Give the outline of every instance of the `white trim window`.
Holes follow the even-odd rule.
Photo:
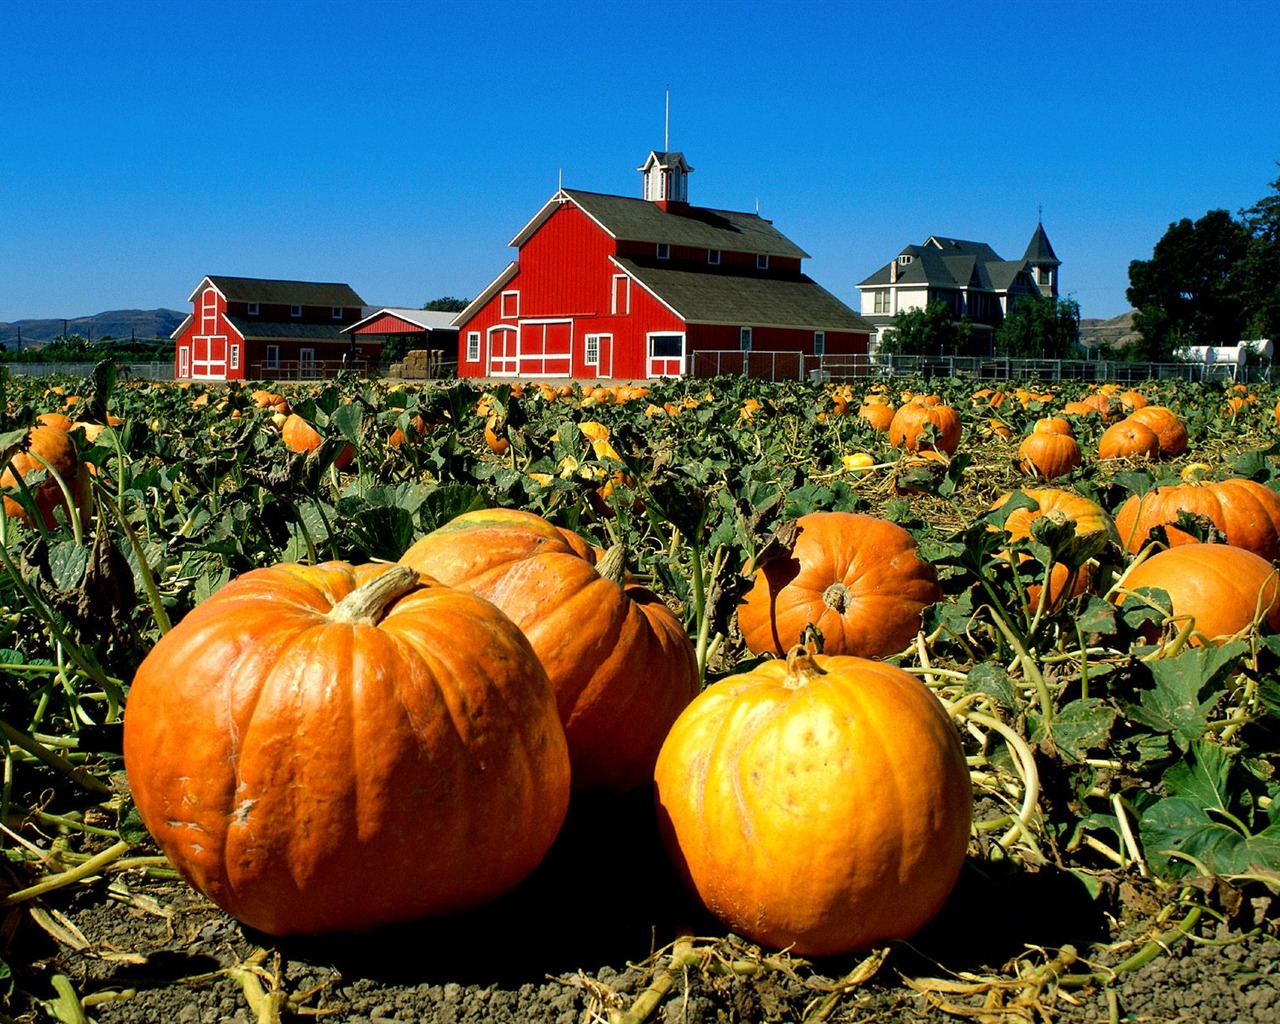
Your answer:
[[[595,334],[587,334],[584,338],[584,364],[590,366],[599,366],[600,336]]]
[[[280,354],[280,346],[277,344],[270,344],[266,346],[264,368],[275,370],[279,368]]]
[[[759,270],[767,270],[769,267],[769,258],[768,254],[757,254],[756,261],[756,268]]]
[[[334,306],[331,310],[331,316],[333,320],[342,320],[344,311],[342,307]]]
[[[470,331],[467,335],[466,362],[478,362],[480,359],[480,346],[481,336],[479,331]]]
[[[238,343],[230,345],[229,366],[230,370],[240,370],[240,361],[241,347]]]
[[[259,316],[259,303],[255,301],[256,302],[248,302],[246,311],[248,316]]]
[[[752,347],[752,328],[745,326],[740,328],[740,350],[744,352],[749,352]]]
[[[500,317],[504,319],[516,319],[519,315],[519,298],[520,294],[518,290],[502,291],[500,298]]]
[[[890,302],[889,291],[886,289],[878,289],[874,291],[874,314],[886,314],[890,312]]]
[[[299,351],[299,379],[311,379],[316,376],[315,359],[315,348],[301,348]]]
[[[670,245],[667,243],[656,243],[656,258],[660,260],[670,260]]]
[[[294,318],[300,318],[302,315],[303,307],[299,304],[292,304],[290,307],[290,316]]]
[[[717,249],[707,249],[707,263],[710,265],[719,265],[721,262],[721,251]]]
[[[813,337],[813,352],[815,356],[820,357],[825,356],[825,332],[820,330],[815,330]]]

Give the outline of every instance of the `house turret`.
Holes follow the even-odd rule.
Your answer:
[[[643,199],[654,202],[664,209],[676,204],[688,205],[688,175],[694,170],[687,163],[683,154],[678,151],[664,152],[652,151],[644,163],[638,169],[643,173]]]
[[[1042,296],[1056,299],[1058,295],[1058,269],[1062,263],[1056,256],[1041,223],[1037,222],[1037,227],[1023,257],[1030,273]]]

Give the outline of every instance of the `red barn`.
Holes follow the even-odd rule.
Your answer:
[[[352,338],[342,330],[362,319],[364,302],[349,285],[219,276],[205,277],[189,298],[194,310],[171,335],[175,342],[175,378],[180,379],[223,380],[268,379],[313,379],[332,376],[358,355],[362,361],[376,365],[380,356],[380,342],[362,342],[357,354]]]
[[[644,199],[560,189],[511,242],[519,256],[453,321],[459,328],[459,376],[647,378],[693,373],[700,353],[786,352],[812,356],[865,353],[874,329],[850,308],[803,273],[800,264],[808,255],[759,215],[691,206],[687,200],[687,177],[691,170],[680,152],[652,152],[643,166]]]

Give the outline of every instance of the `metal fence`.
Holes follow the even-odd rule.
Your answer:
[[[768,380],[794,380],[841,381],[874,377],[912,376],[925,378],[952,377],[997,380],[1036,379],[1047,382],[1067,381],[1134,383],[1147,380],[1231,381],[1270,380],[1270,363],[1247,365],[1186,362],[1139,362],[1015,359],[1002,357],[910,356],[888,354],[811,356],[796,352],[695,351],[690,358],[690,375],[696,378],[729,375]]]
[[[98,363],[92,362],[33,362],[29,363],[7,362],[0,363],[0,367],[13,376],[43,376],[58,375],[88,377]],[[174,378],[174,367],[171,361],[164,362],[122,363],[117,364],[118,376],[123,379],[170,380]]]

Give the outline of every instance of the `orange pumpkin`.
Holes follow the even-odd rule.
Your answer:
[[[1070,560],[1078,567],[1073,578],[1070,564],[1056,562],[1051,566],[1048,599],[1054,609],[1064,600],[1090,591],[1096,574],[1088,562],[1107,542],[1118,543],[1116,528],[1111,518],[1102,507],[1092,500],[1060,488],[1025,488],[1015,492],[1034,501],[1034,507],[1018,507],[1009,512],[1003,527],[1015,541],[1032,539],[1032,524],[1043,517],[1057,524],[1072,523],[1078,542],[1077,549],[1080,556]],[[1039,583],[1027,587],[1028,598],[1033,605],[1038,603],[1042,588]],[[993,511],[1002,508],[1013,496],[1014,492],[1005,492],[992,506]],[[1024,554],[1024,561],[1032,556]]]
[[[935,395],[911,400],[899,408],[894,414],[889,426],[889,440],[892,445],[914,452],[924,448],[935,448],[949,455],[955,453],[961,438],[961,425],[958,413],[954,408],[939,403]],[[926,440],[926,435],[931,425],[937,433],[933,441]]]
[[[1234,478],[1221,481],[1161,486],[1141,496],[1131,495],[1116,514],[1116,524],[1123,543],[1130,552],[1137,553],[1147,542],[1151,529],[1164,525],[1170,547],[1194,543],[1195,537],[1173,526],[1182,511],[1207,517],[1225,536],[1228,544],[1249,550],[1270,561],[1280,559],[1280,494],[1258,482],[1242,478]]]
[[[860,406],[857,416],[867,422],[875,431],[883,433],[888,431],[894,418],[895,410],[892,406],[882,402],[869,402]]]
[[[752,586],[738,608],[738,624],[748,648],[755,653],[784,654],[798,643],[810,622],[822,632],[826,653],[878,658],[902,651],[920,629],[923,609],[940,599],[941,592],[931,565],[918,557],[914,537],[899,525],[867,515],[841,512],[817,512],[796,519],[796,536],[789,555],[768,561],[756,572]]]
[[[1158,457],[1161,451],[1159,438],[1151,428],[1132,417],[1128,417],[1106,428],[1099,440],[1098,457],[1102,459],[1121,458],[1147,458]]]
[[[17,489],[30,473],[45,472],[45,478],[34,486],[32,496],[36,513],[46,528],[52,530],[56,527],[55,509],[62,508],[69,512],[73,506],[83,525],[90,513],[90,484],[87,469],[80,462],[74,441],[68,432],[56,426],[39,425],[32,428],[28,433],[24,448],[15,453],[0,477],[0,487]],[[3,501],[5,514],[31,525],[28,509],[16,497],[4,496]],[[50,472],[50,468],[70,490],[73,504],[69,507],[62,487]]]
[[[494,606],[472,595],[421,579],[406,567],[329,563],[313,566],[282,564],[245,573],[197,606],[144,658],[131,685],[124,729],[124,759],[135,805],[158,845],[188,881],[234,917],[272,935],[356,930],[476,907],[513,888],[541,861],[557,834],[570,798],[567,748],[549,683],[528,642]]]
[[[467,512],[415,543],[401,558],[402,564],[493,601],[527,636],[550,677],[568,740],[575,788],[628,790],[648,782],[663,738],[673,721],[700,688],[695,651],[681,623],[656,595],[626,576],[622,548],[605,554],[581,537],[528,512],[505,508]]]
[[[1183,453],[1188,445],[1188,436],[1186,428],[1179,417],[1169,407],[1148,405],[1131,413],[1129,418],[1135,420],[1151,429],[1159,437],[1161,455],[1167,457],[1175,457]]]
[[[1123,580],[1124,589],[1131,591],[1144,587],[1160,588],[1168,593],[1175,620],[1194,619],[1193,644],[1220,643],[1258,621],[1267,632],[1280,631],[1280,580],[1275,569],[1269,561],[1246,549],[1224,544],[1188,544],[1156,553],[1133,568]]]
[[[1056,433],[1034,432],[1022,440],[1017,453],[1017,466],[1024,474],[1050,479],[1065,475],[1081,465],[1081,453],[1078,443],[1072,436]]]
[[[964,862],[971,824],[971,784],[958,733],[939,702],[922,683],[893,665],[852,657],[811,656],[798,650],[785,660],[766,660],[751,671],[713,683],[681,714],[664,744],[655,771],[655,795],[662,838],[678,870],[706,908],[733,931],[759,943],[806,956],[839,954],[910,936],[934,916],[947,899]]]
[[[323,441],[323,437],[304,419],[296,413],[289,413],[281,427],[281,436],[285,445],[294,452],[310,454],[318,449]],[[346,442],[333,460],[334,467],[341,470],[347,467],[354,459],[356,451],[352,444]]]
[[[273,412],[287,415],[290,411],[288,403],[282,396],[277,393],[262,389],[251,392],[250,398],[255,407]],[[206,404],[208,400],[207,393],[196,400],[196,404]]]
[[[1119,397],[1122,407],[1127,413],[1143,408],[1150,404],[1147,398],[1139,392],[1130,390],[1122,393]]]
[[[1046,416],[1037,419],[1034,423],[1032,429],[1032,433],[1054,433],[1074,437],[1074,433],[1069,421],[1059,416]]]

